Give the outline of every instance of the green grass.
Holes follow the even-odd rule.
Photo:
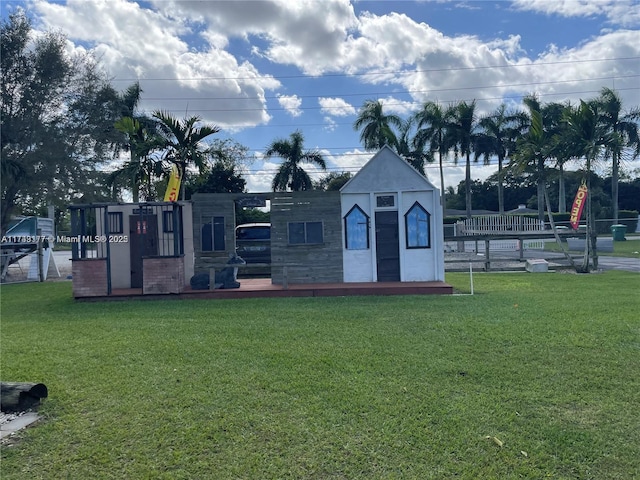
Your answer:
[[[73,302],[68,282],[2,286],[2,380],[45,382],[51,394],[40,409],[44,421],[22,432],[12,446],[2,446],[1,474],[3,479],[146,479],[278,479],[481,478],[627,479],[640,477],[640,424],[638,393],[640,389],[640,275],[614,271],[589,275],[507,273],[475,274],[475,296],[425,296],[171,301]],[[448,274],[446,279],[460,291],[469,291],[468,275]],[[503,448],[485,437],[500,438]]]

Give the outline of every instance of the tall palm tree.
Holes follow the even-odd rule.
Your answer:
[[[450,126],[454,140],[454,150],[456,161],[460,153],[465,159],[465,191],[466,213],[467,218],[471,218],[472,207],[471,188],[471,156],[477,136],[476,100],[473,100],[470,104],[465,101],[460,102],[454,107],[453,120]]]
[[[521,112],[508,112],[505,104],[501,104],[492,114],[482,117],[478,122],[481,130],[476,139],[475,148],[475,153],[476,159],[480,156],[484,156],[486,164],[494,154],[498,161],[498,197],[499,213],[503,215],[505,211],[504,207],[503,168],[505,162],[509,157],[515,148],[516,141],[521,134],[526,124],[526,116]]]
[[[264,155],[265,159],[274,156],[281,157],[284,161],[280,166],[277,173],[273,179],[272,186],[273,191],[296,191],[309,190],[313,188],[313,183],[308,174],[300,164],[303,163],[310,163],[315,164],[326,171],[326,162],[320,152],[316,151],[305,151],[303,147],[304,141],[304,137],[300,131],[296,131],[291,134],[289,139],[277,139],[267,146]]]
[[[415,141],[421,151],[426,147],[432,156],[437,152],[439,165],[441,204],[444,218],[446,210],[445,193],[445,186],[443,164],[444,159],[453,145],[450,128],[454,110],[453,107],[443,108],[438,102],[426,101],[420,110],[414,115],[417,122],[417,129]]]
[[[556,164],[558,156],[566,156],[567,153],[563,151],[563,147],[554,142],[554,138],[560,133],[561,129],[563,112],[566,110],[567,106],[559,103],[551,103],[543,105],[535,95],[529,95],[524,98],[523,102],[529,111],[529,122],[533,121],[534,112],[540,115],[541,124],[545,155],[536,157],[536,161],[532,161],[529,166],[535,171],[537,188],[537,198],[538,216],[541,221],[544,221],[545,215],[545,199],[544,199],[547,177],[547,161],[552,158],[556,158]],[[529,123],[528,129],[531,129],[533,123]]]
[[[151,189],[153,177],[159,173],[158,162],[152,158],[153,152],[162,149],[164,145],[162,138],[153,131],[148,129],[136,119],[129,117],[124,117],[115,122],[115,128],[122,133],[125,139],[121,146],[129,151],[130,159],[121,167],[110,174],[107,181],[113,188],[119,180],[124,180],[123,184],[131,189],[134,204],[139,201],[140,186],[145,186],[145,199],[149,201],[152,194]]]
[[[383,110],[383,103],[379,100],[366,100],[363,105],[353,126],[355,130],[361,130],[360,136],[360,140],[366,150],[376,150],[381,148],[385,145],[389,145],[393,148],[397,147],[398,139],[392,127],[401,128],[403,122],[399,116],[392,114],[386,115]]]
[[[595,225],[592,208],[591,172],[593,164],[597,159],[611,134],[600,120],[597,101],[586,102],[581,99],[579,107],[569,110],[565,115],[565,119],[569,127],[567,139],[575,149],[575,156],[585,158],[585,173],[588,193],[586,207],[587,227],[584,258],[581,271],[589,272],[589,254],[591,253],[594,269],[598,263],[596,245]]]
[[[183,180],[187,170],[190,165],[196,166],[201,174],[207,169],[207,147],[203,144],[203,140],[210,135],[217,133],[220,129],[214,125],[197,126],[201,120],[199,116],[193,116],[179,120],[167,112],[157,110],[153,113],[153,117],[158,120],[158,128],[165,141],[165,147],[167,151],[166,159],[178,166]],[[184,180],[181,186],[183,200],[185,199]]]
[[[606,156],[611,158],[612,172],[612,183],[611,187],[614,224],[618,222],[618,194],[619,172],[623,150],[630,149],[635,160],[640,154],[640,142],[638,122],[640,118],[640,109],[636,108],[626,113],[622,111],[622,100],[617,92],[605,86],[601,91],[597,101],[600,114],[600,119],[608,133],[608,139],[605,149]]]
[[[542,191],[540,194],[545,204],[553,234],[565,257],[576,271],[578,270],[572,257],[559,237],[557,229],[553,218],[551,205],[543,174],[544,172],[544,163],[551,155],[552,146],[549,141],[548,135],[544,128],[543,114],[539,103],[533,101],[529,102],[530,110],[529,126],[526,132],[518,139],[513,157],[512,165],[516,171],[522,171],[533,166],[538,174],[538,178],[542,177]]]

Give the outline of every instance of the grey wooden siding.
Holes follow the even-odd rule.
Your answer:
[[[272,195],[271,210],[272,284],[283,284],[283,266],[287,268],[287,283],[334,283],[343,281],[342,258],[342,237],[340,192],[306,191],[304,192],[279,192]],[[323,222],[323,245],[288,245],[288,222]]]
[[[208,271],[211,266],[217,266],[228,261],[230,255],[235,253],[235,209],[236,201],[243,199],[256,197],[257,198],[268,199],[270,194],[258,194],[222,193],[208,194],[196,194],[192,195],[193,211],[193,234],[195,265],[195,272]],[[215,216],[223,216],[225,223],[225,251],[202,251],[202,225],[208,223]]]

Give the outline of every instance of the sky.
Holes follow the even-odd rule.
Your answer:
[[[70,50],[93,50],[116,89],[123,90],[138,80],[142,88],[141,111],[165,110],[179,118],[195,115],[222,129],[214,138],[230,138],[248,147],[255,160],[243,167],[249,192],[267,192],[281,159],[261,157],[267,145],[300,129],[307,149],[320,151],[326,159],[328,172],[356,172],[373,155],[363,148],[353,124],[365,100],[381,100],[386,111],[407,118],[427,100],[447,105],[452,102],[476,100],[479,115],[488,114],[502,103],[517,109],[524,95],[536,93],[543,102],[577,102],[597,96],[602,87],[617,89],[626,108],[640,106],[640,1],[624,0],[404,1],[331,0],[258,0],[254,1],[182,0],[129,1],[125,0],[2,0],[2,17],[21,7],[33,18],[35,30],[58,30],[67,36]],[[463,166],[450,157],[445,164],[446,186],[456,186],[464,177]],[[472,177],[483,180],[497,169],[495,164],[486,166],[474,165]],[[437,164],[426,166],[427,177],[439,187]],[[640,167],[638,160],[626,168]],[[318,179],[317,169],[307,168]]]

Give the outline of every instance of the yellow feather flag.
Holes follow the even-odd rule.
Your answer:
[[[171,173],[165,194],[164,199],[165,202],[173,202],[178,200],[179,191],[180,189],[181,177],[180,172],[177,165],[173,164]]]

